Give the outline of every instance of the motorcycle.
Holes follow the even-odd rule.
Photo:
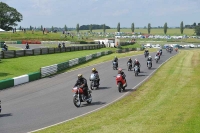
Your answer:
[[[139,67],[136,65],[134,68],[135,76],[138,76],[139,72]]]
[[[128,62],[127,66],[128,64],[128,71],[131,71],[132,69],[132,64]]]
[[[155,56],[155,60],[157,64],[158,63],[159,57],[157,56]]]
[[[113,62],[113,70],[117,70],[118,66],[117,68],[117,62]]]
[[[147,65],[148,69],[151,69],[151,61],[147,61]]]
[[[146,59],[147,56],[148,58],[149,53],[144,52],[146,53],[144,53]]]
[[[99,75],[98,74],[94,74],[92,73],[90,77],[91,84],[90,85],[90,89],[93,90],[99,88],[98,79],[99,79]]]
[[[125,88],[127,85],[126,81],[124,80],[121,74],[118,74],[116,77],[116,82],[118,89],[119,92],[123,92],[121,91],[126,89]]]
[[[76,93],[73,95],[73,102],[76,107],[80,107],[81,106],[81,102],[87,102],[89,105],[92,101],[92,97],[91,92],[92,91],[88,90],[88,97],[90,98],[87,99],[84,93],[83,88],[80,88],[79,86],[75,87],[72,89],[72,92]]]

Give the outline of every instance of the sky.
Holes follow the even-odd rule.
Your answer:
[[[147,26],[149,22],[152,27],[163,26],[166,21],[169,27],[180,26],[181,21],[183,21],[184,25],[196,23],[200,23],[200,10],[199,6],[200,4],[200,0],[0,0],[0,1],[5,3],[12,7],[17,9],[23,16],[23,20],[17,26],[30,27],[30,25],[34,27],[40,27],[41,25],[44,27],[64,27],[64,25],[70,28],[75,28],[78,22],[80,27],[81,25],[94,24],[105,24],[113,28],[117,27],[117,24],[120,23],[120,28],[125,27],[130,28],[132,23],[134,23],[135,27],[142,27]]]

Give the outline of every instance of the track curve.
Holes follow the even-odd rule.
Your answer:
[[[0,91],[0,96],[2,103],[2,112],[0,115],[0,133],[22,133],[31,131],[35,130],[58,123],[62,121],[68,120],[96,109],[106,105],[117,99],[122,96],[126,92],[119,93],[116,86],[115,79],[117,72],[116,70],[112,70],[112,63],[110,62],[103,63],[69,72],[46,78],[40,80],[17,86],[11,88],[6,90]],[[75,83],[77,79],[77,75],[81,72],[86,79],[89,78],[91,70],[94,67],[98,69],[101,80],[100,83],[100,87],[98,90],[94,90],[92,94],[93,98],[92,104],[90,105],[83,103],[80,108],[76,108],[73,104],[72,100],[73,94],[71,90]],[[136,58],[140,61],[141,65],[141,72],[138,77],[135,77],[133,71],[128,71],[126,64],[128,57],[119,59],[119,67],[123,68],[124,73],[125,72],[128,85],[125,92],[131,91],[133,87],[142,81],[148,76],[164,62],[177,53],[173,52],[171,54],[167,53],[164,49],[161,58],[157,64],[153,60],[153,66],[150,71],[146,66],[146,60],[143,55],[133,56],[132,59]],[[149,54],[154,58],[155,53]],[[89,79],[88,82],[89,85]]]

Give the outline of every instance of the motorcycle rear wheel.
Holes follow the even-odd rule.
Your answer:
[[[92,97],[90,93],[89,96],[89,100],[86,101],[88,102],[86,103],[91,104],[92,100]]]

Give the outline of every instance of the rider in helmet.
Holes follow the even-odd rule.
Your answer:
[[[138,60],[136,58],[134,62],[134,68],[137,64],[138,68],[138,72],[140,72],[140,64]]]
[[[114,62],[116,62],[116,66],[118,67],[118,59],[116,55],[113,61]]]
[[[160,58],[160,53],[161,52],[157,51],[156,56],[158,56],[160,60]]]
[[[127,66],[129,62],[130,63],[132,68],[132,59],[130,57],[127,63]]]
[[[150,62],[152,68],[152,58],[150,55],[147,59],[147,61],[150,61],[151,63]],[[148,66],[148,62],[147,63],[147,68]]]
[[[88,99],[88,89],[87,80],[81,75],[83,74],[78,74],[78,79],[75,85],[74,86],[74,87],[79,86],[82,88],[83,88],[84,93],[87,99]]]
[[[98,85],[100,85],[99,81],[100,81],[99,75],[98,74],[98,70],[97,72],[96,68],[92,68],[92,72],[93,74],[97,74],[98,76],[98,81],[97,79]]]
[[[26,49],[29,49],[29,45],[27,41],[26,45]]]
[[[147,48],[144,52],[144,54],[148,56],[149,54],[149,52]]]
[[[125,80],[126,84],[123,86],[126,87],[127,85],[127,83],[125,78],[126,76],[124,72],[123,72],[121,68],[118,69],[118,74],[121,74],[123,79]]]
[[[8,45],[7,47],[6,43],[4,43],[3,47],[6,52],[8,49]]]

